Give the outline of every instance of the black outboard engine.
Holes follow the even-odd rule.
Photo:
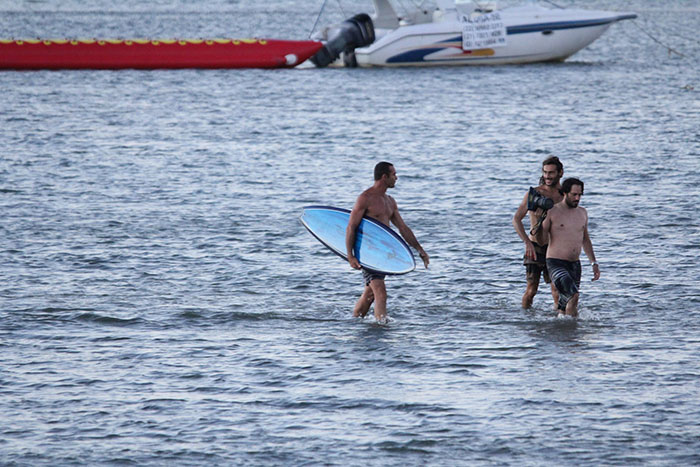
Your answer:
[[[319,68],[327,66],[338,58],[341,53],[345,53],[345,66],[357,66],[356,62],[354,58],[354,48],[367,46],[374,42],[375,38],[374,26],[372,20],[369,15],[362,13],[356,15],[340,24],[338,31],[331,37],[329,37],[323,48],[320,49],[310,60]]]

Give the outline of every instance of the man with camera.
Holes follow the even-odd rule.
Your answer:
[[[552,156],[543,161],[539,187],[531,187],[524,197],[513,217],[512,223],[517,233],[525,245],[524,264],[526,268],[527,285],[526,290],[522,298],[522,306],[525,310],[531,307],[540,283],[540,277],[544,277],[545,283],[550,283],[555,309],[558,305],[559,295],[555,286],[551,282],[546,262],[546,256],[549,239],[547,233],[542,231],[541,226],[547,215],[548,210],[556,203],[560,202],[564,198],[560,191],[560,181],[564,171],[563,166],[558,157]],[[531,229],[528,235],[523,225],[522,219],[529,213]]]
[[[550,243],[546,257],[547,266],[553,282],[559,292],[558,309],[559,314],[574,317],[578,315],[577,309],[581,276],[580,252],[583,250],[591,263],[593,270],[593,281],[598,280],[600,276],[600,269],[596,261],[592,243],[588,231],[588,215],[586,210],[578,205],[583,194],[584,185],[581,180],[574,178],[567,178],[562,184],[561,191],[565,198],[553,207],[542,225],[543,232],[549,235]]]

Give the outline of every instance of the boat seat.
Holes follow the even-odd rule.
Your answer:
[[[388,29],[395,29],[399,27],[399,18],[392,6],[387,0],[374,0],[374,5],[376,14],[372,19],[375,28]]]

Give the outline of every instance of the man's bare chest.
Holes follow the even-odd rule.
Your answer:
[[[370,216],[386,222],[393,216],[393,208],[389,198],[387,197],[374,197],[368,202],[367,214]]]

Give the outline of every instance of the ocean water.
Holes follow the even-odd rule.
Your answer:
[[[700,9],[694,1],[607,0],[577,6],[637,12],[640,18],[614,25],[602,38],[564,63],[496,67],[371,70],[237,70],[1,72],[0,83],[0,465],[700,465],[700,217],[700,66]],[[322,2],[293,0],[266,3],[229,1],[79,2],[0,0],[0,37],[308,37]],[[309,235],[298,220],[303,205],[320,203],[350,208],[358,194],[372,183],[372,167],[381,159],[395,163],[399,179],[393,194],[402,214],[431,257],[431,268],[388,279],[390,324],[351,318],[352,306],[362,290],[361,276]],[[537,183],[541,161],[552,154],[562,158],[566,175],[584,179],[590,232],[603,277],[595,283],[585,258],[579,320],[554,318],[548,291],[543,287],[530,311],[519,307],[524,287],[523,248],[510,219],[528,187]],[[360,4],[329,2],[322,19],[337,20],[356,12]]]

